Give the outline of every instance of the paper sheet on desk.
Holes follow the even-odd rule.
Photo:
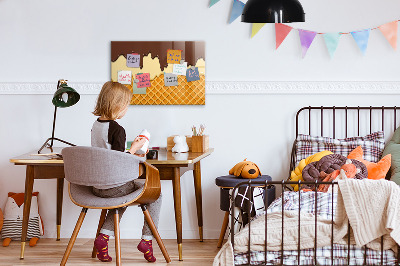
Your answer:
[[[31,156],[42,156],[46,157],[50,159],[62,159],[62,155],[58,153],[47,153],[45,154],[31,154]]]

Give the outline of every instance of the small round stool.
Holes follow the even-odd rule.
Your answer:
[[[220,187],[220,209],[225,212],[225,216],[223,221],[220,235],[217,247],[220,248],[224,239],[229,220],[230,210],[230,200],[229,196],[230,194],[230,190],[240,183],[245,182],[250,180],[253,181],[261,181],[265,182],[266,180],[273,181],[271,177],[267,175],[262,175],[254,179],[248,179],[237,177],[233,175],[228,175],[226,176],[221,176],[216,178],[215,181],[216,185]],[[267,206],[275,200],[275,187],[271,186],[268,190]]]

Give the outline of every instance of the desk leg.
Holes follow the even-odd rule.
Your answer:
[[[173,170],[174,170],[173,185],[174,204],[175,214],[176,225],[177,237],[178,249],[179,257],[179,261],[182,261],[182,222],[181,201],[181,196],[180,175],[180,168],[178,167],[174,167]]]
[[[21,243],[21,250],[20,259],[24,259],[24,254],[26,242],[28,227],[29,218],[31,203],[32,195],[34,180],[34,166],[28,165],[27,166],[26,171],[25,190],[24,199],[23,220],[22,224]]]
[[[57,181],[57,220],[57,241],[60,241],[60,234],[61,224],[62,212],[63,194],[64,182],[64,178],[58,178]]]
[[[196,163],[195,162],[193,171],[194,181],[195,192],[198,222],[199,230],[200,242],[203,242],[203,225],[202,206],[202,199],[201,180],[201,174],[200,161]]]

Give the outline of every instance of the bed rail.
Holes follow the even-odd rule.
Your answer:
[[[387,107],[383,106],[379,107],[375,107],[371,106],[367,107],[361,107],[359,106],[355,107],[343,106],[339,107],[339,106],[324,107],[324,106],[317,107],[307,106],[309,107],[304,107],[299,110],[296,115],[296,136],[300,135],[299,129],[299,125],[300,114],[304,111],[308,111],[308,134],[311,135],[312,128],[311,117],[312,110],[316,110],[320,112],[320,136],[324,136],[324,126],[325,128],[324,119],[324,111],[328,110],[332,110],[332,118],[333,138],[337,137],[336,136],[336,115],[338,111],[344,111],[345,120],[341,122],[344,122],[345,130],[345,136],[343,137],[348,137],[348,133],[349,123],[348,119],[349,117],[349,111],[357,111],[357,135],[360,136],[360,113],[367,111],[369,112],[369,125],[370,133],[372,133],[373,117],[373,112],[377,111],[381,111],[381,130],[384,131],[385,129],[385,110],[390,111],[394,116],[393,122],[394,128],[396,128],[397,122],[397,112],[399,108],[395,106],[391,107]]]
[[[318,214],[318,201],[317,192],[319,185],[332,185],[332,189],[333,191],[338,184],[336,181],[328,182],[317,181],[313,182],[295,181],[256,181],[248,180],[237,185],[233,188],[232,195],[234,195],[239,188],[244,186],[255,187],[264,189],[265,198],[268,198],[268,187],[272,185],[281,186],[283,196],[286,190],[286,185],[290,185],[294,184],[301,185],[314,185],[313,193],[315,193],[314,204],[315,208],[314,213]],[[264,260],[263,262],[257,261],[257,263],[253,263],[251,259],[251,227],[252,219],[249,219],[247,224],[249,234],[248,236],[249,240],[247,244],[247,263],[238,265],[284,265],[284,242],[284,215],[282,215],[281,246],[280,253],[280,263],[272,262],[272,264],[267,260],[268,256],[267,257],[268,250],[267,246],[268,238],[268,215],[267,208],[268,201],[264,201],[265,215],[265,227]],[[297,256],[297,264],[293,265],[319,265],[316,252],[318,239],[317,228],[317,215],[315,215],[314,249],[313,264],[302,264],[300,260],[301,252],[301,233],[298,229]],[[329,193],[332,195],[331,202],[331,239],[330,243],[331,251],[331,265],[340,265],[338,264],[334,264],[334,241],[333,237],[334,233],[334,197],[335,193]],[[235,243],[234,239],[235,235],[234,230],[235,213],[234,202],[234,197],[231,198],[231,218],[230,239],[233,249],[235,248]],[[400,252],[398,252],[394,264],[385,264],[383,249],[383,237],[381,237],[381,245],[380,264],[373,264],[376,265],[400,265]],[[348,224],[347,241],[347,255],[346,264],[339,264],[342,265],[350,265],[350,254],[351,250],[350,237],[350,224]],[[301,190],[291,193],[298,193],[299,198],[298,219],[298,228],[300,228],[301,220],[300,216],[301,196]],[[366,246],[363,246],[364,254],[364,260],[363,265],[372,265],[367,263],[367,250]],[[282,214],[285,212],[284,203],[284,198],[282,195],[281,199],[282,209],[281,207]],[[250,188],[250,198],[252,198],[252,191]],[[396,246],[399,250],[399,245]]]

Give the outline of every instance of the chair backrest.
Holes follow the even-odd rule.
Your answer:
[[[100,187],[105,186],[116,186],[120,185],[139,177],[139,163],[145,161],[142,158],[123,152],[94,147],[75,146],[62,149],[62,153],[64,164],[65,179],[72,183],[80,185]]]

